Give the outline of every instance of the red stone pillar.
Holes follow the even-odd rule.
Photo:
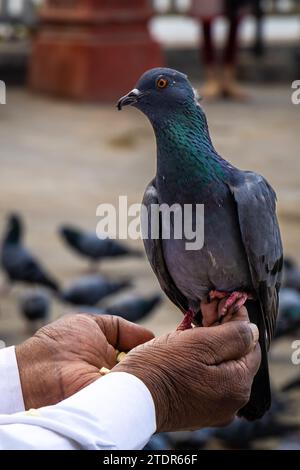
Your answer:
[[[149,0],[48,0],[41,11],[41,24],[34,40],[29,72],[29,84],[32,89],[74,99],[107,101],[115,100],[133,86],[139,76],[146,70],[153,67],[162,66],[164,61],[160,46],[149,36],[148,23],[153,13]]]

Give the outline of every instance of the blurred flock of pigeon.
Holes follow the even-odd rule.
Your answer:
[[[91,273],[76,280],[69,286],[62,288],[54,277],[46,270],[41,261],[36,258],[24,245],[24,224],[20,216],[12,213],[8,218],[7,226],[3,239],[1,253],[1,265],[8,284],[2,287],[2,291],[9,289],[12,284],[17,283],[34,286],[34,289],[30,290],[20,298],[20,312],[29,322],[42,324],[49,322],[51,302],[51,295],[65,304],[76,306],[76,311],[98,314],[114,314],[125,318],[130,321],[136,322],[147,316],[159,304],[161,299],[160,295],[154,295],[148,298],[132,296],[125,301],[106,308],[101,308],[101,301],[107,297],[117,293],[132,286],[131,280],[127,279],[121,280],[115,280],[104,277],[97,273],[97,265],[105,258],[130,257],[128,256],[143,257],[143,252],[131,249],[114,240],[104,237],[100,239],[94,233],[90,233],[71,226],[64,226],[59,228],[59,233],[65,245],[75,253],[87,259],[91,266]]]
[[[95,233],[85,231],[73,226],[64,226],[59,228],[58,233],[67,249],[86,259],[90,266],[90,273],[76,280],[67,287],[60,286],[55,277],[49,274],[43,263],[28,250],[24,243],[24,222],[19,214],[11,214],[8,218],[1,246],[1,267],[7,282],[0,289],[1,295],[5,295],[12,285],[19,282],[26,286],[25,292],[20,296],[19,303],[20,313],[35,332],[36,326],[50,322],[51,302],[53,296],[64,304],[75,306],[77,312],[118,315],[136,323],[151,314],[161,301],[161,296],[157,294],[147,297],[132,295],[107,307],[101,307],[102,300],[132,286],[131,279],[116,280],[107,278],[99,274],[99,267],[101,260],[122,257],[143,257],[143,252],[131,249],[125,245],[106,237],[98,238]],[[299,370],[293,380],[285,384],[281,390],[273,390],[273,400],[271,408],[261,420],[250,422],[238,418],[227,427],[204,429],[192,433],[188,432],[155,435],[147,445],[147,450],[185,449],[220,448],[242,449],[256,447],[259,440],[275,438],[279,449],[300,449],[300,425],[284,418],[293,416],[297,405],[294,394],[300,394],[300,375]],[[300,269],[292,259],[286,258],[284,262],[284,273],[283,286],[280,293],[280,307],[274,343],[283,338],[299,339],[300,329]]]

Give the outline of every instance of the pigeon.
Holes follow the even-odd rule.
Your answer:
[[[157,295],[153,295],[152,297],[145,298],[141,296],[134,295],[130,295],[114,304],[105,307],[89,306],[80,306],[78,310],[79,313],[83,313],[97,315],[113,315],[121,317],[129,321],[133,322],[137,322],[145,318],[158,306],[161,301],[161,296]]]
[[[170,433],[170,438],[173,450],[199,450],[205,448],[210,442],[214,437],[215,428],[203,428],[198,430],[192,431],[182,431]]]
[[[284,260],[283,279],[282,283],[284,287],[294,289],[300,292],[300,269],[292,258],[288,257],[285,257]]]
[[[296,389],[300,388],[300,376],[297,377],[293,379],[289,382],[283,386],[282,391],[285,392]]]
[[[46,292],[40,291],[36,292],[28,293],[20,300],[20,310],[23,317],[30,322],[41,321],[45,323],[49,317],[50,305],[50,299]]]
[[[139,296],[132,296],[129,298],[124,300],[105,308],[105,314],[116,315],[126,319],[127,320],[132,322],[136,322],[146,318],[161,301],[161,296],[157,295],[152,295],[154,296],[148,298],[144,298]]]
[[[217,429],[214,434],[214,437],[222,441],[228,448],[239,449],[250,449],[255,441],[268,438],[281,438],[288,435],[293,432],[299,431],[299,425],[297,424],[282,422],[276,414],[272,412],[271,408],[260,421],[252,422],[236,419],[227,427]]]
[[[153,452],[154,451],[159,451],[172,450],[172,448],[170,445],[169,435],[166,433],[162,433],[160,434],[156,434],[152,436],[150,440],[143,449],[145,451]]]
[[[282,244],[276,213],[276,194],[264,177],[253,172],[240,170],[229,163],[219,155],[212,144],[205,114],[186,75],[171,69],[155,68],[144,73],[133,90],[119,100],[117,106],[119,110],[129,104],[147,115],[154,130],[157,147],[157,174],[145,191],[143,205],[148,211],[148,232],[142,229],[146,254],[164,292],[185,314],[179,329],[190,328],[192,323],[203,324],[199,301],[205,298],[227,298],[221,316],[226,315],[230,307],[238,310],[245,301],[251,321],[256,323],[259,329],[262,359],[260,368],[254,379],[249,402],[239,411],[239,415],[251,420],[261,418],[270,407],[271,397],[268,369],[267,350],[274,333],[278,307],[278,292],[280,287],[283,261]],[[193,207],[192,228],[196,228],[197,204],[204,204],[204,246],[196,250],[187,248],[188,236],[163,236],[168,221],[161,217],[159,236],[151,236],[151,207],[164,204],[171,208],[175,203],[183,212],[187,204]],[[175,226],[175,214],[171,222],[171,229]]]
[[[300,432],[296,433],[294,433],[289,435],[280,441],[279,445],[277,446],[275,450],[279,450],[288,451],[293,450],[300,451]]]
[[[295,335],[300,328],[300,293],[294,289],[288,288],[282,288],[280,292],[279,299],[279,312],[278,321],[277,321],[274,339],[282,338],[282,337],[291,335]]]
[[[81,229],[70,226],[64,226],[60,228],[59,232],[66,245],[78,254],[89,259],[94,263],[106,258],[113,258],[129,256],[134,256],[139,257],[143,256],[143,252],[138,250],[133,250],[118,242],[107,237],[99,238],[96,233],[83,231]]]
[[[105,297],[118,292],[132,285],[129,280],[120,281],[113,281],[97,275],[89,275],[81,278],[76,281],[61,294],[61,299],[69,304],[83,306],[93,306],[100,302]]]
[[[1,265],[7,277],[10,282],[23,282],[28,284],[39,285],[46,287],[56,292],[59,292],[59,285],[44,269],[40,263],[22,244],[23,232],[23,225],[20,216],[16,214],[13,214],[9,217],[8,224],[2,245],[1,258]]]
[[[248,449],[252,447],[254,442],[257,440],[274,437],[279,438],[283,437],[295,431],[299,430],[299,425],[292,424],[283,422],[281,419],[282,416],[290,415],[293,411],[293,402],[283,400],[280,394],[273,394],[272,406],[260,421],[252,422],[236,419],[226,427],[220,428],[214,428],[214,437],[222,441],[228,448],[241,449]]]

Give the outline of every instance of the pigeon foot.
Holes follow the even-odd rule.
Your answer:
[[[220,314],[221,319],[228,314],[229,309],[232,309],[232,313],[236,313],[245,303],[249,299],[254,299],[251,293],[235,291],[231,293],[220,291],[214,290],[209,293],[210,300],[227,298],[227,299],[221,311],[221,316]]]
[[[192,328],[192,324],[195,314],[190,308],[185,314],[183,319],[176,329],[176,331],[183,331]]]

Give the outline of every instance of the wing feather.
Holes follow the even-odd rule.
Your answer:
[[[151,266],[157,278],[162,289],[168,297],[184,314],[189,308],[188,300],[186,298],[176,286],[169,272],[165,262],[161,238],[155,239],[151,238],[151,212],[150,208],[152,204],[159,204],[154,179],[147,187],[144,195],[143,204],[147,209],[148,235],[146,239],[144,233],[144,244],[147,256]]]
[[[262,308],[269,344],[274,334],[278,309],[278,296],[281,280],[283,257],[282,245],[279,227],[276,215],[276,195],[273,189],[263,177],[253,172],[244,172],[244,178],[235,183],[228,184],[236,203],[242,239],[246,252],[253,284]]]

